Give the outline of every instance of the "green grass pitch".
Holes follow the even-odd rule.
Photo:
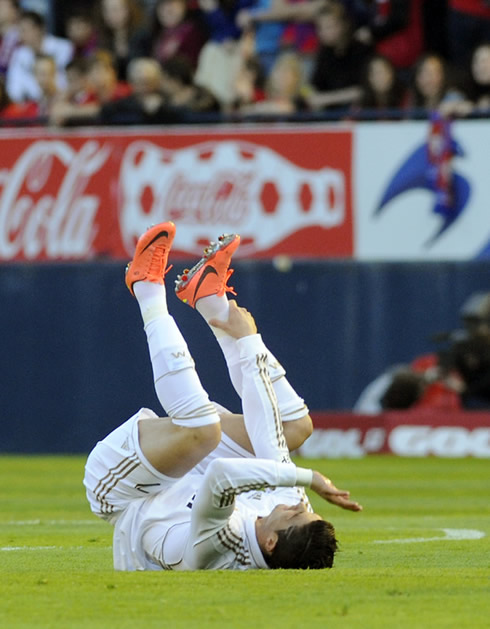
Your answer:
[[[315,509],[334,523],[342,548],[331,571],[275,571],[174,573],[170,572],[117,573],[112,570],[111,527],[90,514],[81,483],[84,457],[28,457],[4,456],[0,458],[1,479],[0,494],[0,628],[133,628],[203,629],[214,627],[230,627],[234,629],[305,628],[439,628],[476,629],[490,626],[490,461],[481,459],[404,459],[389,457],[369,457],[357,460],[299,461],[302,465],[315,467],[333,479],[339,487],[346,488],[365,506],[361,514],[345,512],[313,499]]]

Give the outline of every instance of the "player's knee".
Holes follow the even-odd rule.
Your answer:
[[[308,414],[300,419],[288,422],[284,422],[283,427],[289,450],[294,450],[300,447],[311,435],[313,431],[313,424],[310,415]]]
[[[221,426],[219,422],[188,429],[193,433],[190,436],[194,442],[194,445],[199,448],[201,452],[208,454],[217,447],[221,439]]]
[[[310,437],[313,432],[313,424],[310,414],[306,414],[300,421],[300,425],[301,435],[304,441],[309,437]]]

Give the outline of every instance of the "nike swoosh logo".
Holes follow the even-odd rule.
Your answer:
[[[167,239],[169,235],[167,231],[165,230],[164,230],[160,232],[142,249],[141,254],[157,240],[161,237],[166,235]]]
[[[218,275],[218,273],[215,268],[211,266],[207,266],[204,270],[196,286],[193,297],[193,302],[195,301],[198,291],[204,280],[210,273],[215,273],[213,274]]]
[[[152,483],[150,484],[139,484],[135,485],[135,489],[143,493],[147,494],[151,493],[144,488],[148,487],[155,487],[160,485],[160,483]]]

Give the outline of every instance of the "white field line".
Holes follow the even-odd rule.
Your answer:
[[[24,526],[47,525],[74,525],[72,526],[100,524],[101,520],[95,517],[93,519],[77,520],[66,520],[62,519],[50,520],[35,519],[29,520],[13,520],[4,522],[0,521],[0,526]]]
[[[436,529],[444,532],[444,536],[437,536],[426,538],[421,537],[417,538],[392,539],[384,540],[376,540],[371,543],[377,544],[386,544],[395,543],[402,544],[426,542],[439,541],[446,541],[474,540],[483,538],[486,534],[482,531],[469,529],[455,529],[443,528],[441,529]]]
[[[68,547],[60,546],[6,546],[4,547],[0,547],[0,552],[25,551],[33,551],[56,550],[61,550],[70,551],[84,549],[94,548],[95,547],[84,546],[72,546]],[[112,549],[112,546],[106,546],[104,547],[96,547],[98,551],[99,550],[108,550]]]

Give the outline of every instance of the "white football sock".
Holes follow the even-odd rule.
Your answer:
[[[152,282],[138,281],[133,286],[133,291],[138,302],[143,320],[145,325],[157,318],[168,313],[166,298],[166,290],[164,285]]]
[[[211,319],[216,319],[227,322],[229,313],[229,304],[228,299],[224,293],[222,296],[212,295],[201,298],[197,301],[195,307],[207,322]],[[224,337],[228,337],[227,333],[216,327],[210,326],[210,327],[217,339]]]
[[[153,372],[156,393],[161,404],[174,424],[190,427],[197,427],[220,422],[219,417],[215,409],[201,383],[195,368],[194,362],[184,339],[172,316],[168,314],[157,314],[162,305],[161,298],[152,303],[152,297],[148,294],[142,301],[142,309],[148,305],[148,309],[144,311],[143,317],[150,317],[145,326]]]

